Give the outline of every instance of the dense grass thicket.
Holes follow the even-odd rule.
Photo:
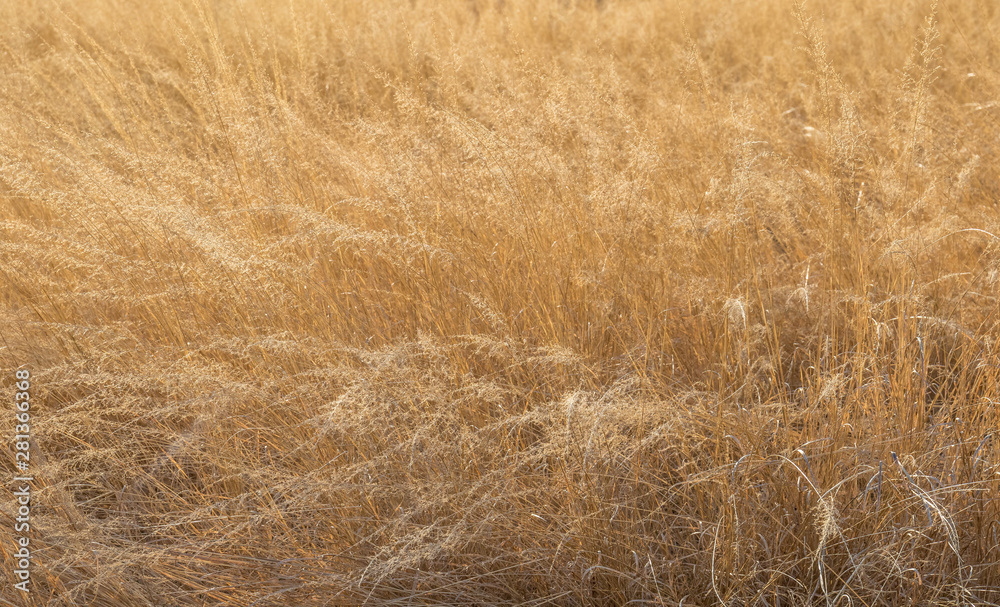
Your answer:
[[[164,0],[11,0],[0,4],[0,367],[5,402],[13,403],[15,369],[31,370],[33,413],[32,593],[0,586],[0,604],[53,606],[598,605],[920,606],[1000,604],[1000,5],[990,1],[585,0]],[[5,581],[13,570],[15,498],[7,481],[0,491],[0,553]],[[7,478],[15,472],[13,404],[0,414]]]

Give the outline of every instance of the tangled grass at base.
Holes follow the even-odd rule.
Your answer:
[[[467,0],[168,0],[164,2],[13,0],[0,4],[0,359],[3,369],[30,368],[33,393],[32,593],[2,586],[0,599],[26,605],[569,605],[984,605],[1000,603],[1000,247],[1000,6],[993,2],[898,2]],[[2,538],[12,533],[13,489],[4,484]],[[13,549],[3,540],[4,571],[13,570]],[[13,415],[1,415],[0,431],[13,436]]]

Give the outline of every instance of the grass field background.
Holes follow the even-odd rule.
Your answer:
[[[562,1],[114,0],[13,0],[0,4],[0,361],[11,397],[16,368],[30,369],[33,389],[33,591],[27,597],[4,582],[0,602],[18,605],[812,605],[837,606],[994,604],[1000,602],[1000,318],[1000,5],[985,1]],[[14,498],[7,484],[0,491],[3,576],[12,571]],[[14,436],[13,408],[0,416],[0,434]]]

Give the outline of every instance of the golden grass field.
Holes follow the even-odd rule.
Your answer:
[[[1000,604],[1000,4],[980,1],[598,0],[163,0],[11,0],[0,4],[0,361],[5,406],[0,421],[8,462],[0,495],[1,605],[190,606],[453,605],[918,606]],[[32,387],[32,591],[14,590],[14,372],[29,369]]]

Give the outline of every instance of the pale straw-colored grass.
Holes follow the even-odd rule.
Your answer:
[[[587,0],[241,1],[12,0],[0,5],[0,365],[10,395],[15,367],[32,370],[36,451],[32,594],[0,586],[2,604],[135,606],[142,605],[947,605],[1000,603],[1000,328],[997,323],[1000,12],[986,3]],[[12,571],[14,497],[4,484],[0,533],[4,571]],[[1,414],[0,434],[13,436],[13,415]]]

